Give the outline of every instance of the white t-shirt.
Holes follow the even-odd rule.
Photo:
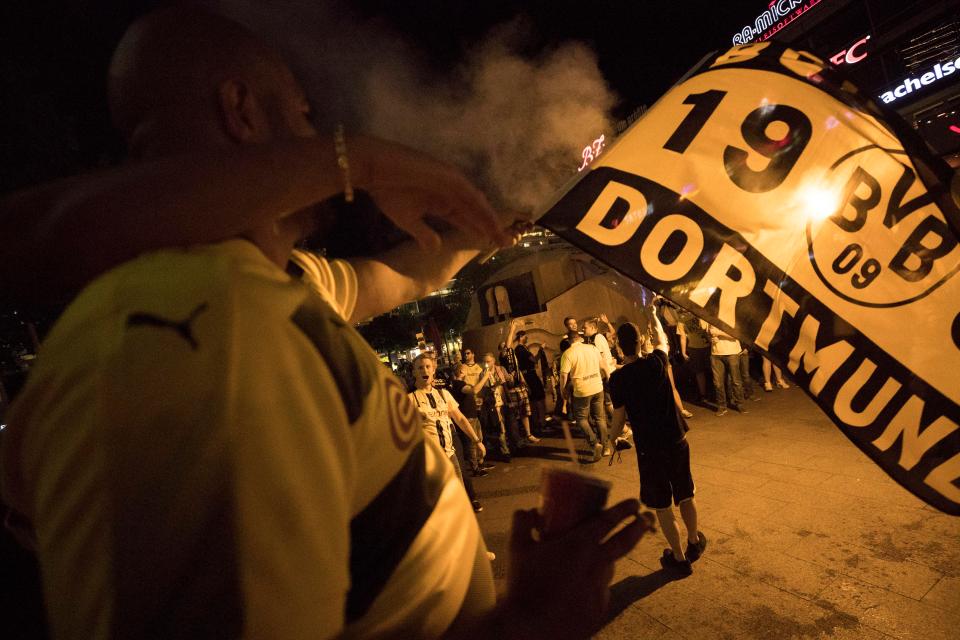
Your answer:
[[[573,383],[573,395],[577,397],[584,397],[603,392],[603,384],[601,374],[601,357],[600,352],[594,345],[590,345],[583,342],[576,342],[563,352],[561,359],[560,368],[561,373],[567,373]]]
[[[723,331],[701,320],[702,325],[711,337],[711,355],[720,356],[738,355],[742,351],[742,347],[738,340],[734,339]]]
[[[482,376],[484,371],[483,367],[478,363],[474,362],[473,364],[462,363],[460,367],[460,373],[465,383],[472,387],[476,387],[477,383]]]
[[[446,389],[431,389],[429,390],[416,389],[408,394],[414,402],[422,418],[422,426],[427,438],[435,440],[449,456],[455,455],[455,449],[453,441],[453,434],[454,424],[449,412],[450,408],[459,409],[459,404]]]
[[[228,635],[239,638],[318,638],[405,634],[409,637],[439,637],[458,615],[475,616],[495,605],[492,576],[475,516],[445,452],[422,433],[419,416],[404,387],[349,324],[350,303],[334,308],[323,300],[344,301],[344,293],[324,287],[321,298],[291,278],[245,239],[144,255],[101,276],[78,296],[48,335],[26,387],[10,411],[1,450],[4,500],[33,523],[52,637],[83,639]]]
[[[602,362],[606,365],[606,370],[609,376],[617,367],[616,359],[613,356],[607,340],[600,332],[594,335],[594,345],[600,353]]]

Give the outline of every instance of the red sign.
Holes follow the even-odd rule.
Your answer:
[[[869,34],[846,49],[842,50],[834,55],[830,57],[830,61],[837,66],[844,64],[855,64],[868,57],[868,52],[864,50],[866,43],[871,39]]]

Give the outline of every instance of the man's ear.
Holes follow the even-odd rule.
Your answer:
[[[263,142],[269,138],[269,129],[267,119],[259,102],[248,84],[240,80],[231,79],[221,82],[218,88],[218,100],[224,127],[228,136],[235,141],[243,143],[254,142]]]

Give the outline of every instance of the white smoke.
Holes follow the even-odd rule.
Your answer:
[[[399,67],[394,63],[377,65],[367,74],[364,120],[372,133],[403,142],[452,161],[467,169],[504,204],[526,210],[535,209],[575,172],[581,161],[581,150],[601,133],[610,134],[609,112],[615,102],[598,69],[595,56],[585,45],[570,42],[534,60],[519,56],[511,50],[509,34],[500,32],[477,49],[454,77],[431,83],[414,69]]]
[[[582,161],[581,151],[603,132],[609,137],[612,128],[609,113],[617,100],[600,73],[594,53],[584,44],[571,41],[535,57],[519,55],[516,44],[526,39],[526,26],[518,20],[496,29],[466,56],[466,62],[446,77],[438,77],[406,41],[376,21],[362,21],[336,4],[297,2],[260,3],[253,0],[221,0],[217,8],[248,26],[285,52],[301,77],[325,127],[341,120],[370,134],[401,142],[457,164],[485,188],[497,204],[530,211],[544,205],[554,191],[575,174]]]

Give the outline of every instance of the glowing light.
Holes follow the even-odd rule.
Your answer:
[[[578,173],[582,171],[600,155],[605,147],[605,136],[602,134],[582,150],[582,154],[583,162],[578,169]]]
[[[680,200],[684,200],[695,195],[700,191],[694,183],[689,183],[684,185],[681,189],[680,196]]]
[[[811,186],[801,189],[800,194],[800,200],[806,215],[810,218],[816,220],[824,220],[832,215],[836,212],[839,205],[840,197],[834,190],[819,186]]]

